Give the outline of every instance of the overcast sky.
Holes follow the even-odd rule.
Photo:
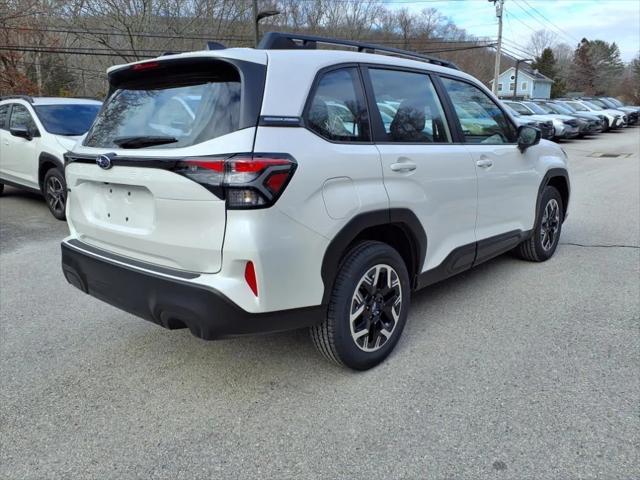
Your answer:
[[[545,29],[556,33],[559,41],[575,47],[581,38],[598,39],[618,43],[623,61],[630,61],[640,50],[640,0],[505,0],[504,35],[507,46],[511,45],[511,50],[516,52],[517,46],[526,47],[530,36],[536,30]],[[468,33],[482,37],[497,37],[497,22],[494,5],[486,0],[388,0],[395,7],[406,7],[413,11],[419,11],[425,8],[435,8],[452,19],[460,27],[466,29]]]

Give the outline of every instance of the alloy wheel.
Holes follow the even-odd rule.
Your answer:
[[[359,281],[352,297],[350,309],[350,329],[353,340],[360,349],[367,352],[373,352],[383,347],[393,334],[399,319],[402,306],[402,289],[399,276],[391,266],[384,264],[378,264],[368,270]]]
[[[54,176],[50,176],[47,181],[46,186],[46,198],[51,210],[55,212],[60,214],[64,213],[65,209],[65,195],[64,188],[61,182],[58,178]]]
[[[540,230],[542,248],[546,251],[551,250],[557,240],[558,234],[560,227],[560,208],[558,202],[552,198],[545,206],[541,223],[541,232]]]

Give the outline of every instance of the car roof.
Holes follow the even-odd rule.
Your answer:
[[[33,97],[33,105],[64,105],[87,104],[101,104],[102,102],[94,99],[78,98],[51,97],[50,97]]]
[[[52,97],[26,97],[14,96],[16,97],[3,98],[5,99],[0,98],[0,103],[18,102],[23,103],[30,104],[35,106],[40,105],[67,105],[90,104],[101,105],[102,102],[94,99],[80,98]]]
[[[280,49],[266,50],[250,48],[226,48],[228,49],[195,51],[177,54],[165,55],[152,59],[112,66],[106,71],[109,72],[138,63],[144,63],[150,61],[160,61],[180,58],[203,57],[229,58],[264,64],[275,62],[290,62],[294,60],[306,59],[305,67],[317,69],[324,66],[342,63],[369,63],[401,66],[450,74],[475,80],[473,77],[459,70],[421,61],[404,58],[396,56],[344,50],[312,49]]]
[[[110,74],[116,70],[127,68],[135,63],[159,62],[182,58],[212,57],[223,59],[233,59],[268,65],[265,89],[271,94],[263,96],[262,114],[289,116],[301,115],[304,104],[317,72],[323,68],[355,63],[398,67],[451,75],[471,82],[487,91],[486,87],[477,79],[459,70],[421,61],[386,55],[344,50],[312,49],[273,49],[230,48],[226,49],[197,51],[163,56],[139,62],[111,67],[106,71]],[[291,88],[296,84],[301,88]]]

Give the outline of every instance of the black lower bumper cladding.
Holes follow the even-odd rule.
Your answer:
[[[251,313],[244,310],[216,290],[185,281],[145,272],[100,258],[62,242],[62,270],[68,282],[88,294],[130,313],[169,329],[189,328],[192,334],[202,339],[209,340],[225,337],[290,330],[310,326],[321,322],[326,310],[321,306],[262,313]],[[110,253],[104,252],[104,257],[109,258]],[[92,253],[98,249],[92,248]]]

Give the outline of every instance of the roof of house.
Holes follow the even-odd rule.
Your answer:
[[[525,64],[525,66],[520,66],[519,70],[524,72],[531,76],[532,77],[538,80],[544,80],[551,81],[552,83],[553,80],[537,71],[537,69],[531,69],[531,67]]]
[[[521,64],[518,69],[518,75],[523,74],[537,81],[553,83],[553,80],[538,72],[537,70],[531,69],[531,67],[525,64]],[[506,74],[512,70],[515,70],[515,67],[511,67],[501,73],[500,76],[501,77]],[[491,79],[490,83],[494,82]]]

